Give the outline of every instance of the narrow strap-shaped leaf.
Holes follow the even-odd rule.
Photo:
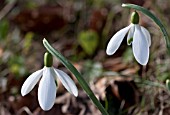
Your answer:
[[[44,37],[43,43],[45,47],[48,51],[50,53],[54,56],[61,61],[62,64],[74,74],[78,81],[80,85],[84,90],[93,102],[98,108],[101,112],[103,115],[109,115],[102,105],[98,100],[90,88],[87,83],[83,78],[81,75],[73,65],[61,54],[51,46],[45,38]]]
[[[145,8],[137,5],[131,4],[122,4],[122,7],[128,8],[132,8],[138,11],[140,11],[144,14],[146,15],[154,21],[160,28],[164,36],[164,37],[168,51],[169,55],[170,53],[170,41],[169,36],[165,28],[162,23],[155,15]]]

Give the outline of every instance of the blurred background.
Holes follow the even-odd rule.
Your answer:
[[[129,25],[129,18],[133,10],[120,7],[122,3],[133,3],[145,7],[158,17],[163,23],[167,29],[167,30],[170,35],[170,0],[84,0],[0,0],[0,115],[78,115],[102,115],[93,104],[81,88],[73,75],[56,59],[54,59],[54,67],[61,69],[69,74],[76,83],[79,88],[79,96],[76,98],[71,95],[67,92],[59,81],[58,82],[59,89],[57,91],[55,104],[50,111],[44,112],[40,107],[38,103],[37,94],[38,85],[26,96],[22,97],[20,92],[22,84],[29,75],[35,71],[43,67],[43,56],[46,51],[42,43],[43,38],[45,38],[59,51],[69,60],[73,63],[75,67],[79,70],[105,108],[106,108],[110,115],[170,115],[170,94],[168,90],[165,86],[165,81],[170,78],[170,60],[162,34],[157,25],[152,22],[148,17],[139,12],[140,16],[140,24],[149,30],[152,40],[152,44],[150,48],[150,59],[147,66],[142,66],[137,63],[133,55],[131,46],[128,46],[125,38],[121,46],[113,56],[107,56],[105,52],[106,47],[109,40],[117,31],[126,26]]]

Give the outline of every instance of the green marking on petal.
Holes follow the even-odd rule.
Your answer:
[[[128,39],[128,44],[131,44],[133,40],[133,37],[132,37]]]

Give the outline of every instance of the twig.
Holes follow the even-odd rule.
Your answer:
[[[0,11],[0,20],[2,20],[11,10],[11,8],[12,10],[15,5],[17,1],[15,0],[11,1]]]

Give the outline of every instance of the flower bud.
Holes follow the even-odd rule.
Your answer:
[[[53,63],[53,59],[52,55],[48,52],[47,51],[44,55],[44,65],[47,67],[51,67]]]
[[[139,22],[139,15],[135,10],[131,15],[131,23],[136,24],[140,23]]]

